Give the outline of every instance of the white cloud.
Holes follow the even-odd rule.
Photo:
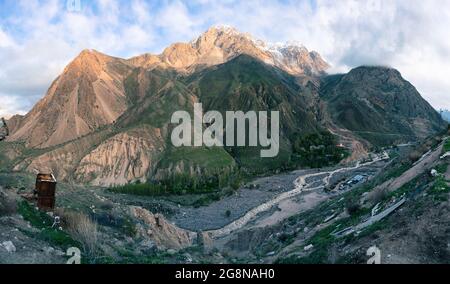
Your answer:
[[[15,44],[13,40],[0,28],[0,48],[4,48],[13,47]]]
[[[200,26],[201,22],[201,19],[196,20],[193,16],[190,15],[189,11],[185,5],[181,1],[176,1],[169,4],[156,14],[155,21],[157,26],[163,29],[168,41],[169,40],[178,41],[184,39],[192,37],[196,26]]]
[[[0,91],[3,99],[10,96],[8,111],[13,112],[29,108],[38,97],[42,97],[53,79],[63,70],[64,66],[84,48],[93,48],[115,56],[128,57],[145,52],[159,52],[170,43],[192,39],[213,24],[228,24],[264,40],[275,42],[294,40],[301,42],[310,49],[316,50],[333,65],[332,72],[344,72],[354,67],[365,64],[389,65],[400,70],[403,75],[417,87],[424,97],[436,107],[450,107],[450,84],[447,77],[450,71],[450,1],[430,0],[426,1],[378,0],[357,1],[353,0],[318,0],[312,5],[310,0],[287,0],[283,1],[255,0],[240,1],[234,0],[217,1],[209,0],[183,1],[151,1],[137,0],[129,1],[97,0],[97,9],[93,9],[88,1],[82,0],[82,11],[75,14],[66,10],[66,1],[49,0],[45,1],[21,0],[18,15],[0,19],[0,62],[4,63],[0,71]]]
[[[134,14],[139,25],[143,25],[147,24],[151,21],[152,17],[152,11],[148,4],[145,2],[141,0],[134,0],[132,3],[131,10],[132,8],[132,13]]]
[[[21,18],[12,17],[8,19],[0,19],[0,61],[2,65],[0,73],[0,90],[2,100],[1,105],[8,104],[2,108],[2,116],[7,110],[12,114],[28,110],[39,98],[43,96],[53,80],[61,73],[64,68],[83,48],[94,48],[111,55],[129,56],[148,51],[154,45],[153,26],[147,22],[151,19],[144,17],[141,10],[136,9],[128,15],[131,20],[131,24],[124,24],[120,16],[123,12],[117,1],[105,0],[99,1],[98,12],[94,13],[89,7],[82,6],[83,10],[79,12],[71,12],[66,9],[66,1],[23,1],[19,3]],[[138,19],[138,24],[133,24],[134,18]],[[136,1],[132,3],[138,5],[140,1]],[[15,33],[7,30],[20,31]],[[145,7],[141,2],[140,8]]]
[[[0,94],[0,117],[4,117],[8,118],[14,114],[19,114],[24,115],[27,111],[28,110],[23,107],[24,106],[23,102],[22,102],[20,97],[16,97],[7,95]]]

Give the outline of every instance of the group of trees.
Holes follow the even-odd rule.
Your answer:
[[[109,188],[113,192],[139,195],[148,195],[153,196],[171,194],[204,193],[210,193],[222,188],[229,187],[235,189],[239,188],[242,182],[242,177],[239,171],[231,169],[218,169],[211,172],[200,175],[192,175],[184,173],[178,173],[160,180],[151,180],[145,183],[137,182],[121,186]]]
[[[338,163],[348,155],[348,151],[344,148],[338,146],[338,140],[334,135],[327,131],[321,131],[321,132],[302,135],[300,134],[295,135],[293,141],[293,157],[292,162],[298,166],[317,168],[333,165]]]

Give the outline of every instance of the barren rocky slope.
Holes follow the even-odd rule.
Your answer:
[[[123,84],[123,80],[131,70],[131,66],[124,60],[105,55],[93,50],[84,50],[79,56],[66,67],[64,71],[51,85],[46,95],[15,127],[8,141],[25,141],[28,147],[39,148],[45,148],[61,144],[75,139],[90,133],[103,126],[113,123],[127,108],[127,103]]]

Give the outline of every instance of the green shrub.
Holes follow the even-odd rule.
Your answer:
[[[447,139],[447,140],[444,145],[444,152],[449,152],[450,150],[450,139]]]
[[[196,193],[194,194],[205,193],[211,193],[225,187],[230,186],[234,189],[238,189],[242,182],[241,174],[237,171],[231,172],[230,173],[226,172],[217,172],[202,176],[192,176],[188,174],[180,174],[158,181],[152,181],[145,183],[137,183],[114,187],[109,189],[111,192],[129,194],[147,196],[158,196],[172,194],[179,194],[177,195]]]
[[[348,202],[346,206],[347,211],[350,216],[356,215],[360,212],[361,208],[361,207],[358,201],[356,200],[352,200]]]
[[[24,232],[25,234],[30,235],[30,237],[36,238],[47,242],[52,244],[52,245],[60,247],[65,250],[70,247],[80,247],[80,243],[72,239],[66,232],[62,231],[57,228],[52,228],[53,220],[50,216],[43,212],[37,210],[33,207],[26,201],[21,201],[18,206],[18,211],[26,221],[28,221],[32,226],[41,230],[37,235],[33,235],[28,232]]]
[[[448,194],[450,191],[450,187],[447,183],[443,176],[439,176],[441,177],[438,177],[430,190],[430,193],[434,195],[436,198],[436,199],[444,201],[448,200]]]

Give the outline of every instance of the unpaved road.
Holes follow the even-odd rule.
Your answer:
[[[425,171],[432,169],[439,160],[443,149],[444,142],[442,142],[436,149],[427,153],[417,162],[416,162],[414,166],[405,172],[398,178],[393,181],[388,182],[384,186],[389,188],[389,191],[393,192],[412,180]]]
[[[257,215],[270,209],[281,202],[296,196],[303,192],[312,191],[324,188],[324,187],[329,185],[331,178],[336,174],[342,172],[353,170],[376,163],[382,160],[389,159],[389,157],[385,156],[373,160],[373,161],[362,164],[358,162],[355,166],[336,169],[331,171],[314,173],[302,175],[294,181],[294,189],[290,191],[281,193],[272,199],[250,210],[243,216],[235,220],[229,224],[219,229],[208,231],[211,237],[218,238],[229,235],[231,233],[243,227],[256,217]],[[323,185],[315,187],[309,187],[306,181],[307,179],[324,175],[326,176],[322,179]]]

